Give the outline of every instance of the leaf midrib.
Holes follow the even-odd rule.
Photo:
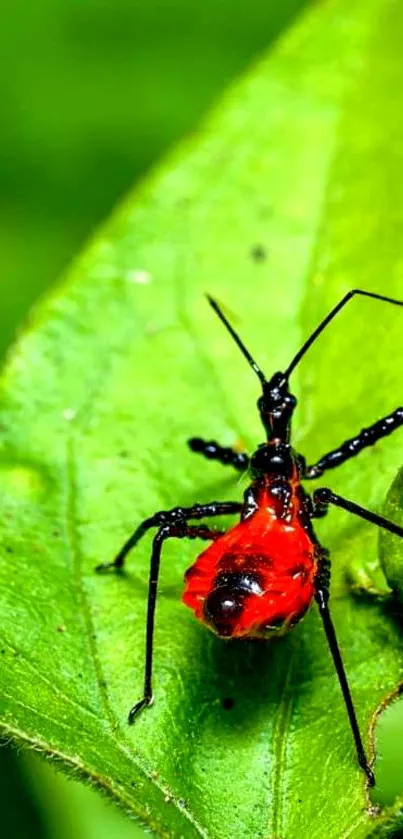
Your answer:
[[[283,812],[283,797],[282,792],[284,784],[283,770],[286,760],[287,741],[290,728],[295,691],[289,689],[296,659],[299,651],[294,644],[289,656],[288,663],[281,691],[281,696],[274,726],[272,752],[275,757],[272,785],[273,797],[272,814],[269,809],[271,828],[270,836],[275,837],[284,835],[283,827],[284,823]]]

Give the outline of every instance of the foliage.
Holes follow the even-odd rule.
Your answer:
[[[178,154],[123,206],[73,268],[66,283],[41,308],[13,354],[2,381],[0,462],[3,498],[1,585],[2,659],[1,727],[4,734],[30,744],[96,783],[162,837],[299,837],[382,836],[400,825],[399,804],[376,817],[370,813],[338,686],[315,610],[290,636],[273,645],[226,644],[199,627],[180,603],[180,578],[195,554],[195,544],[168,545],[165,555],[156,630],[156,703],[130,730],[125,722],[129,706],[141,694],[149,543],[145,540],[132,557],[126,577],[96,577],[93,565],[111,557],[137,523],[156,509],[211,499],[240,497],[244,484],[214,464],[206,465],[186,450],[185,438],[201,433],[229,444],[240,438],[249,448],[262,438],[253,405],[258,393],[257,382],[202,298],[207,289],[231,307],[247,344],[267,371],[284,367],[309,331],[345,291],[357,285],[401,295],[402,160],[396,124],[402,87],[398,21],[403,13],[398,4],[372,0],[351,5],[342,1],[314,9],[224,102],[202,136]],[[295,443],[311,460],[394,407],[399,380],[400,313],[369,301],[355,301],[303,361],[293,381],[300,401]],[[376,563],[376,531],[336,510],[316,528],[334,558],[333,613],[366,741],[373,712],[401,678],[400,631],[379,604],[352,600],[344,573]],[[399,436],[393,446],[387,440],[329,478],[334,489],[374,509],[381,503],[403,450]],[[236,701],[230,711],[222,703],[228,695]]]

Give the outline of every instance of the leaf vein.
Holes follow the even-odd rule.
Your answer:
[[[110,705],[101,664],[97,650],[94,627],[90,607],[82,579],[82,555],[77,528],[77,516],[76,501],[77,493],[73,439],[71,435],[68,437],[67,454],[67,507],[66,514],[68,541],[73,561],[75,583],[82,609],[85,629],[96,678],[101,705],[113,732],[117,726],[117,721]]]
[[[290,654],[281,691],[281,695],[273,731],[273,754],[275,758],[272,786],[272,798],[273,802],[272,813],[272,832],[268,834],[277,837],[283,836],[283,805],[285,796],[283,790],[286,756],[287,738],[289,731],[295,695],[295,687],[289,690],[294,672],[294,666],[299,651],[294,647]]]
[[[10,649],[15,656],[23,660],[25,665],[29,668],[36,678],[40,680],[55,693],[58,698],[63,700],[70,704],[74,707],[96,719],[99,719],[96,713],[89,707],[64,693],[60,686],[53,680],[51,681],[34,665],[21,649],[17,649],[15,645],[11,644],[8,638],[2,633],[3,644]]]
[[[177,808],[182,815],[190,822],[202,839],[208,839],[208,834],[189,811],[181,806],[179,797],[175,796],[169,788],[157,781],[154,774],[143,766],[135,752],[127,745],[118,721],[112,709],[105,682],[101,663],[98,655],[95,632],[90,607],[82,580],[82,556],[77,529],[77,509],[76,504],[77,492],[74,445],[72,435],[68,438],[67,453],[67,470],[68,484],[67,515],[69,542],[74,562],[75,580],[84,616],[86,633],[93,662],[101,703],[107,718],[118,748],[124,756],[134,763],[137,767]]]

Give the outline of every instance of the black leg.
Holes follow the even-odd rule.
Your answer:
[[[113,561],[99,564],[95,569],[98,573],[110,570],[118,570],[122,568],[126,557],[131,550],[139,541],[149,528],[154,527],[160,527],[166,524],[172,524],[189,519],[200,519],[206,517],[227,514],[239,513],[243,505],[239,502],[211,502],[207,504],[197,504],[191,507],[177,507],[167,511],[161,511],[156,513],[151,517],[142,522],[125,543]]]
[[[353,736],[359,765],[366,774],[369,787],[375,786],[375,778],[366,756],[360,733],[355,711],[349,686],[329,609],[330,562],[324,553],[319,563],[319,567],[316,579],[316,588],[315,599],[318,605],[328,643],[341,688],[348,715]]]
[[[325,515],[328,509],[329,503],[337,506],[365,520],[398,536],[403,537],[403,528],[387,519],[364,508],[334,493],[329,488],[319,488],[313,494],[313,517],[319,517]]]
[[[230,465],[240,471],[244,471],[248,468],[249,462],[249,456],[245,453],[241,453],[229,447],[224,447],[212,440],[208,441],[201,438],[192,438],[187,441],[191,450],[201,454],[208,459],[212,460],[216,460],[225,465]]]
[[[302,477],[308,479],[320,477],[324,472],[330,468],[335,468],[360,452],[365,448],[374,445],[377,441],[391,433],[403,424],[403,407],[399,407],[391,414],[378,421],[371,426],[362,430],[358,435],[344,442],[341,446],[325,455],[313,465],[305,467]]]
[[[129,712],[128,721],[131,725],[143,708],[150,705],[153,701],[152,684],[153,644],[155,610],[157,594],[161,552],[163,542],[169,537],[184,538],[199,538],[209,540],[215,539],[222,535],[220,531],[212,530],[205,525],[189,526],[185,521],[162,525],[155,536],[153,542],[151,557],[149,582],[147,614],[145,666],[144,679],[144,691],[142,699],[135,703]]]

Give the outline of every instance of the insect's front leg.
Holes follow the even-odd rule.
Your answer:
[[[320,458],[315,464],[304,467],[302,477],[305,479],[314,479],[323,475],[326,470],[335,468],[358,454],[365,448],[371,446],[384,437],[389,435],[403,424],[403,407],[398,407],[394,412],[379,420],[369,427],[362,429],[358,434],[344,442],[338,447]]]
[[[224,465],[229,465],[242,472],[248,469],[250,459],[248,454],[237,451],[230,447],[225,447],[213,440],[207,441],[201,438],[192,438],[187,441],[190,449],[194,452],[199,453],[208,459],[212,460],[216,460]]]

